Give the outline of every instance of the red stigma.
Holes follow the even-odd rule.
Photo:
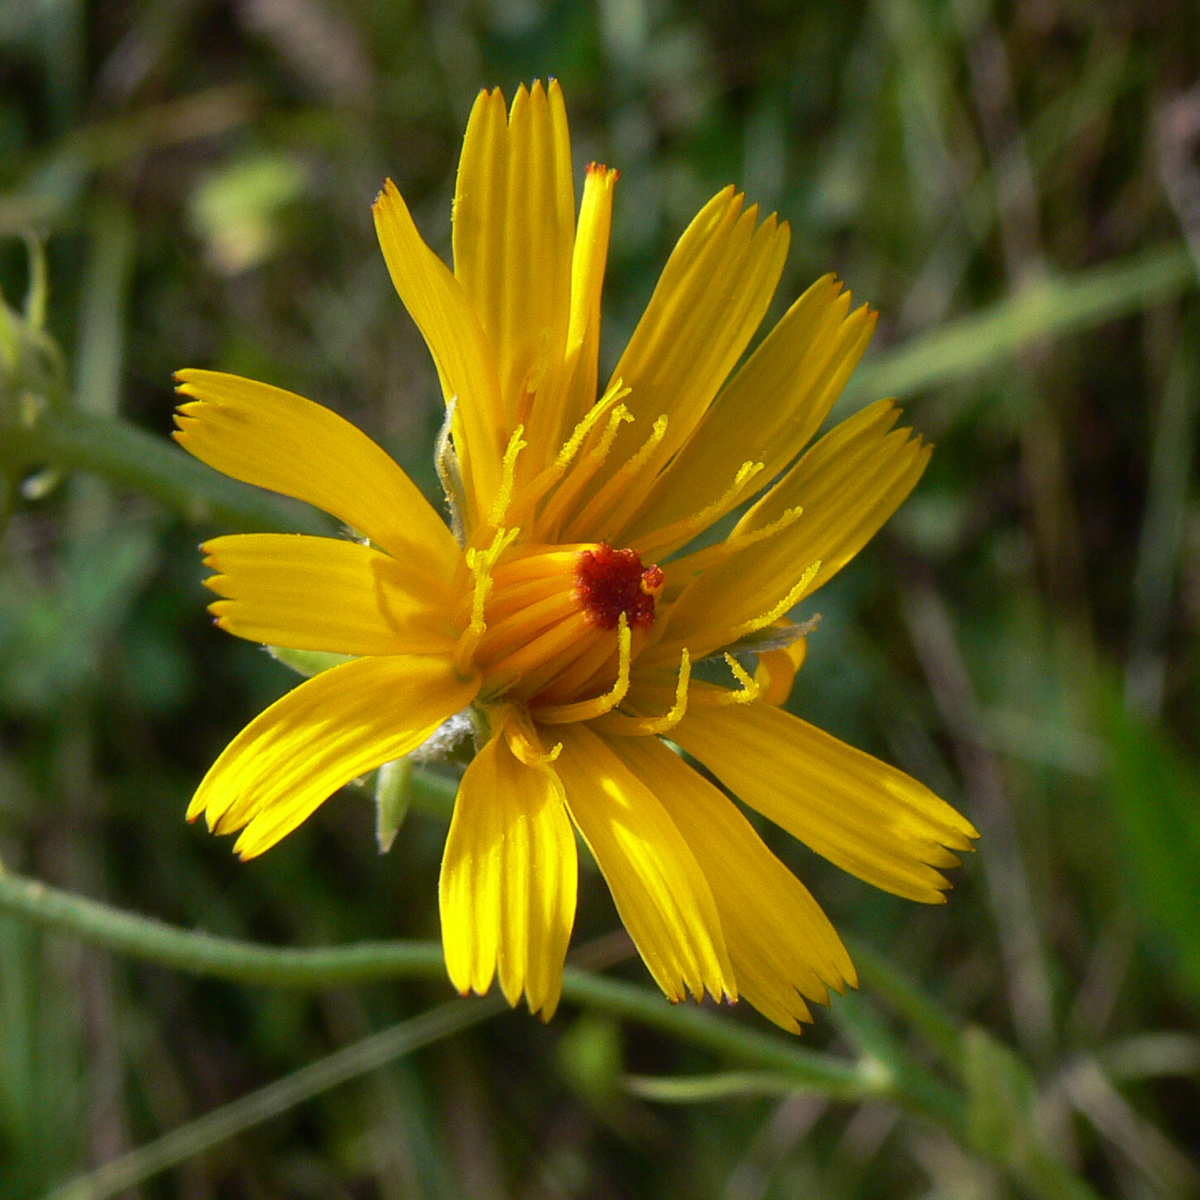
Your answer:
[[[580,552],[576,570],[576,595],[583,609],[598,627],[608,630],[617,628],[621,612],[625,613],[630,628],[650,629],[655,617],[655,601],[665,581],[663,571],[656,564],[644,569],[638,552],[631,549],[614,550],[611,546],[600,542],[594,550]]]

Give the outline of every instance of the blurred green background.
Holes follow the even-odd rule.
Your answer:
[[[615,362],[676,238],[702,202],[730,181],[792,223],[792,250],[768,325],[815,276],[834,269],[882,314],[874,345],[837,413],[892,393],[938,450],[916,493],[870,548],[815,599],[822,618],[790,707],[924,780],[973,818],[984,837],[942,909],[899,902],[839,873],[784,837],[773,842],[855,944],[874,948],[948,1011],[966,1046],[989,1047],[966,1071],[972,1146],[892,1105],[731,1084],[718,1095],[660,1095],[626,1076],[702,1076],[721,1064],[708,1049],[567,1002],[548,1028],[521,1012],[502,1014],[262,1121],[245,1119],[163,1173],[142,1166],[142,1197],[584,1198],[999,1197],[1022,1191],[985,1151],[1013,1105],[1095,1193],[1149,1200],[1200,1193],[1200,502],[1193,469],[1200,367],[1195,265],[1200,259],[1200,9],[1183,1],[741,0],[444,0],[0,0],[0,286],[13,313],[4,324],[0,408],[0,859],[8,870],[187,927],[289,947],[437,936],[436,879],[447,814],[431,790],[386,857],[377,853],[371,793],[348,788],[277,849],[246,866],[182,812],[202,772],[241,725],[296,679],[259,649],[214,631],[206,614],[198,541],[238,522],[199,491],[151,485],[128,465],[129,422],[162,441],[170,428],[172,370],[201,365],[267,379],[335,407],[378,439],[433,493],[430,453],[441,405],[429,356],[389,285],[368,209],[385,176],[396,179],[428,241],[448,257],[450,204],[461,131],[478,87],[558,76],[566,93],[578,169],[595,159],[620,168],[601,357]],[[77,1197],[106,1194],[90,1171],[452,994],[434,980],[293,991],[193,979],[0,914],[0,1196],[22,1200],[84,1175]],[[18,453],[30,370],[55,382],[52,350],[12,350],[38,323],[44,298],[46,329],[64,352],[64,401],[95,421],[50,451]],[[869,1018],[922,1062],[929,1054],[866,980],[857,1009],[820,1010],[802,1044],[842,1055]],[[603,881],[585,866],[576,945],[618,928]],[[731,1025],[767,1029],[752,1012],[735,1012]],[[615,974],[646,981],[636,960]]]

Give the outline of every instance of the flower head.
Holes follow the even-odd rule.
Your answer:
[[[437,456],[451,517],[449,527],[384,451],[331,411],[280,389],[215,372],[180,371],[179,442],[225,474],[308,501],[346,523],[360,540],[260,534],[217,538],[205,545],[218,623],[231,633],[267,644],[354,656],[298,686],[253,721],[214,763],[188,810],[218,832],[241,831],[235,848],[246,858],[272,847],[348,780],[416,749],[447,719],[472,705],[481,742],[461,781],[442,865],[440,903],[447,970],[459,990],[485,992],[496,975],[508,1001],[552,1014],[576,907],[576,829],[606,877],[619,913],[651,973],[670,999],[741,996],[788,1029],[856,977],[840,938],[807,890],[770,852],[734,803],[663,740],[665,734],[746,803],[847,871],[901,896],[935,903],[949,884],[941,873],[976,835],[969,823],[919,783],[780,709],[803,657],[805,629],[785,617],[862,548],[916,483],[929,454],[886,400],[865,409],[807,448],[868,341],[875,321],[828,275],[811,286],[731,377],[770,301],[787,254],[788,228],[729,188],[712,198],[684,233],[610,381],[598,387],[599,306],[617,172],[590,166],[577,218],[565,110],[558,84],[519,89],[510,112],[498,90],[479,95],[465,135],[454,204],[452,273],[423,242],[397,189],[387,182],[373,209],[382,248],[396,289],[431,350],[447,405],[447,426]],[[694,550],[696,536],[740,506],[745,509],[725,538]],[[704,658],[722,666],[725,682],[692,680],[691,666]]]

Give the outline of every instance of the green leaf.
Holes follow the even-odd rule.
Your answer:
[[[385,763],[377,770],[375,784],[376,822],[376,835],[380,853],[388,853],[412,803],[413,797],[413,762],[406,757]]]
[[[963,1043],[964,1078],[968,1094],[968,1130],[970,1141],[981,1154],[994,1161],[1009,1161],[1023,1153],[1032,1125],[1036,1089],[1028,1068],[1013,1051],[980,1027],[972,1026],[964,1032]]]
[[[337,653],[307,650],[297,650],[274,646],[266,646],[271,657],[307,678],[349,661],[352,656]]]
[[[1200,890],[1197,886],[1197,864],[1200,860],[1200,778],[1193,767],[1162,733],[1115,706],[1109,721],[1110,753],[1109,798],[1116,825],[1121,856],[1143,927],[1151,930],[1165,963],[1193,999],[1200,1000]]]
[[[1040,1141],[1036,1083],[1028,1066],[1009,1048],[981,1027],[969,1026],[963,1034],[963,1063],[968,1105],[967,1141],[982,1156],[1004,1167],[1034,1196],[1067,1200],[1099,1200],[1095,1193]]]
[[[559,1041],[557,1058],[561,1073],[570,1085],[583,1097],[592,1103],[604,1105],[620,1088],[623,1054],[621,1028],[610,1016],[586,1012],[576,1020]]]

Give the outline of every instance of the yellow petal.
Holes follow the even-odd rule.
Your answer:
[[[527,766],[515,758],[502,732],[486,744],[464,772],[443,857],[439,894],[443,940],[448,973],[460,992],[486,993],[496,972],[505,997],[514,1006],[524,991],[531,1011],[550,1019],[561,994],[562,971],[575,914],[577,878],[576,845],[558,777],[549,765]]]
[[[570,313],[559,402],[534,404],[529,419],[530,456],[534,469],[551,463],[579,424],[593,408],[597,399],[598,357],[601,311],[601,295],[610,237],[614,185],[619,173],[592,162],[587,170],[572,258]]]
[[[356,659],[305,680],[258,716],[231,742],[206,775],[188,809],[189,821],[205,812],[209,827],[220,834],[245,828],[234,848],[245,859],[266,851],[305,820],[331,794],[354,777],[416,749],[441,722],[470,703],[478,689],[478,681],[458,678],[449,659],[431,655]]]
[[[942,903],[950,882],[933,867],[958,863],[951,851],[968,851],[977,834],[972,825],[922,784],[890,766],[782,710],[760,703],[715,708],[693,705],[671,736],[737,796],[839,867],[883,889],[914,900]]]
[[[667,433],[644,469],[644,479],[651,480],[689,437],[763,318],[781,273],[789,238],[787,224],[778,224],[773,214],[759,226],[756,206],[742,211],[743,197],[728,187],[704,207],[681,237],[613,375],[632,390],[625,402],[635,419],[619,433],[598,482],[604,482],[645,441],[654,421],[662,414],[668,417]],[[606,539],[624,545],[624,528],[636,508],[636,493],[627,504],[586,532],[587,539]]]
[[[567,348],[568,366],[572,373],[567,412],[560,427],[564,435],[590,410],[597,397],[597,374],[601,311],[601,296],[610,238],[614,188],[619,172],[593,163],[588,168],[580,210],[572,264],[570,317]]]
[[[570,311],[575,208],[567,119],[561,89],[552,81],[547,92],[538,81],[531,90],[519,87],[508,117],[500,89],[478,95],[465,135],[456,186],[453,227],[454,272],[480,320],[494,352],[507,431],[528,420],[528,414],[519,410],[523,391],[538,390],[538,406],[558,402]]]
[[[466,492],[469,522],[473,524],[488,511],[501,486],[501,464],[509,433],[505,426],[494,357],[465,289],[422,239],[396,186],[388,179],[372,208],[381,248],[396,290],[431,351],[447,404],[453,403],[453,435]]]
[[[564,786],[571,815],[607,881],[620,916],[657,984],[672,1001],[684,999],[689,992],[698,1000],[706,989],[716,998],[738,995],[713,894],[690,847],[648,784],[631,773],[606,741],[580,724],[554,727],[563,748],[556,765]]]
[[[840,992],[857,982],[853,965],[836,931],[807,889],[767,848],[736,806],[654,737],[633,737],[614,742],[614,748],[635,776],[653,781],[654,791],[691,848],[713,891],[741,996],[771,1020],[796,1033],[800,1022],[812,1019],[802,996],[820,1003],[828,1003],[827,985]]]
[[[236,376],[204,370],[184,370],[177,373],[178,391],[192,399],[177,410],[175,439],[195,457],[233,478],[303,500],[338,518],[401,560],[418,562],[432,576],[451,579],[460,554],[450,530],[395,461],[362,432],[329,409],[284,390]]]
[[[807,643],[805,637],[800,637],[786,647],[759,653],[755,681],[760,690],[760,698],[764,703],[778,706],[784,704],[790,696],[795,676],[806,657]]]
[[[256,642],[300,650],[319,650],[359,656],[450,652],[457,636],[450,619],[454,603],[443,579],[428,576],[418,561],[403,564],[376,549],[354,542],[298,535],[254,534],[219,537],[204,544],[205,565],[217,572],[204,583],[223,598],[209,606],[222,629]]]
[[[732,641],[740,624],[758,619],[786,598],[810,566],[819,562],[819,569],[790,603],[795,604],[821,586],[863,547],[912,489],[928,461],[929,449],[906,428],[888,432],[900,413],[892,401],[881,401],[838,426],[813,446],[784,478],[748,511],[729,536],[732,543],[770,525],[790,509],[802,508],[801,515],[774,535],[749,542],[719,566],[704,571],[671,609],[656,655],[669,662],[678,656],[678,645],[686,644],[696,659]],[[684,556],[668,566],[668,585],[688,578],[691,556]]]
[[[738,491],[724,497],[723,510],[727,511],[783,470],[800,452],[825,419],[870,340],[876,317],[864,306],[849,314],[850,295],[833,275],[826,275],[813,284],[794,304],[717,397],[694,434],[659,479],[625,535],[630,544],[707,506],[713,499],[721,498],[744,461],[762,462],[765,468]]]

